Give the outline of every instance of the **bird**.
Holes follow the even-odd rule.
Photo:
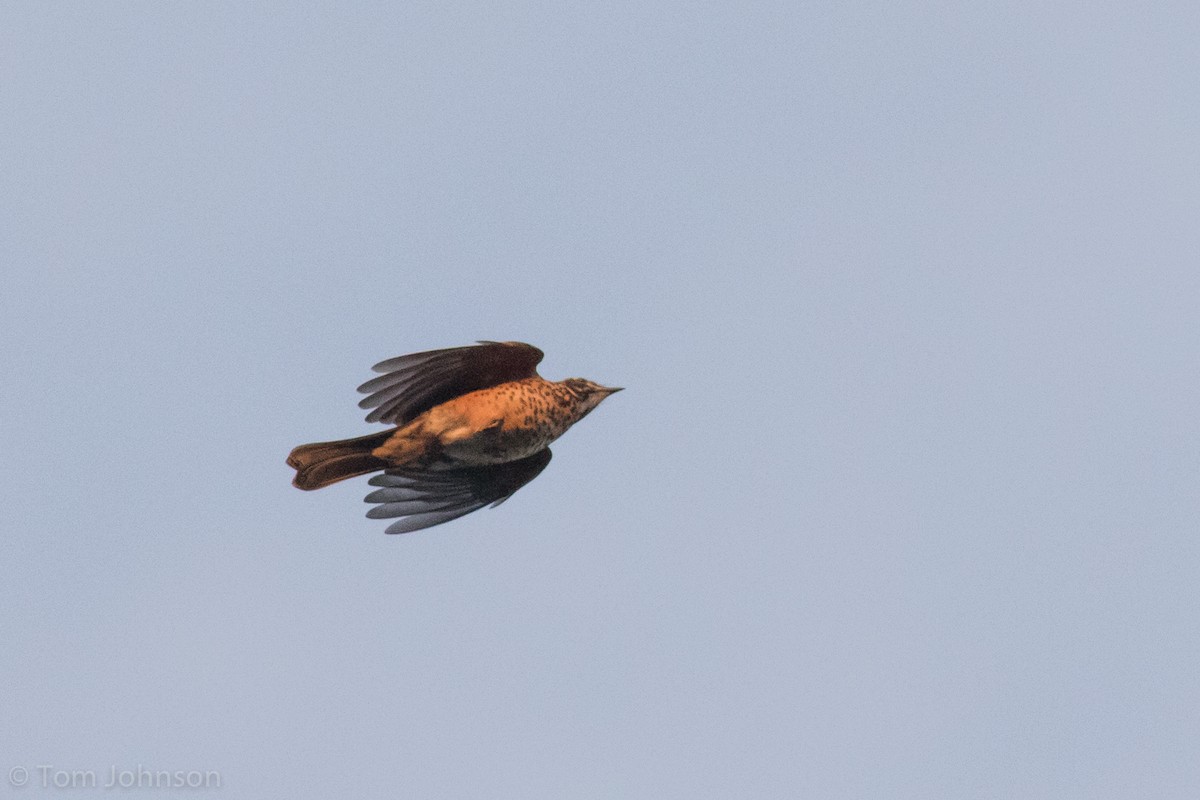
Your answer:
[[[375,506],[366,513],[369,519],[399,518],[385,530],[390,534],[413,532],[447,522],[487,506],[496,507],[540,474],[551,460],[549,445],[621,387],[607,387],[579,377],[547,382],[536,370],[544,355],[539,348],[520,342],[481,341],[473,345],[420,352],[384,360],[371,369],[382,374],[357,388],[366,395],[358,406],[370,410],[365,421],[392,425],[389,429],[361,437],[300,445],[290,452],[286,463],[296,470],[292,485],[303,490],[314,490],[351,478],[379,471],[368,483],[378,488],[364,499]]]

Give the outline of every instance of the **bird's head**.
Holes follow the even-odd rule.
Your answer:
[[[608,396],[617,392],[622,391],[623,387],[606,387],[589,380],[581,378],[568,378],[560,383],[574,398],[579,420],[597,406]]]

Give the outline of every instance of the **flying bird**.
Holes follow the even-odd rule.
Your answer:
[[[370,518],[399,518],[386,529],[389,534],[411,532],[444,523],[487,506],[497,506],[541,473],[552,457],[548,445],[620,388],[606,387],[578,377],[552,383],[539,376],[536,367],[545,354],[539,349],[526,343],[485,341],[474,345],[399,356],[376,364],[372,369],[383,374],[361,385],[357,390],[368,395],[358,405],[371,410],[365,420],[392,425],[390,429],[358,438],[301,445],[291,451],[286,463],[297,470],[292,485],[308,491],[363,474],[383,471],[368,482],[377,488],[364,501],[376,504],[366,515]]]

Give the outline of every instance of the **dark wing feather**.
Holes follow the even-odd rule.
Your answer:
[[[358,405],[365,409],[374,409],[365,419],[370,422],[404,425],[425,411],[462,394],[508,382],[533,377],[537,374],[536,367],[543,357],[541,349],[519,342],[482,342],[476,345],[411,354],[386,360],[375,365],[373,370],[384,374],[361,385],[357,391],[369,394]]]
[[[488,505],[497,506],[538,475],[551,460],[551,452],[548,448],[520,460],[492,466],[440,471],[392,469],[373,477],[368,483],[380,487],[365,498],[366,502],[379,504],[367,513],[368,518],[400,518],[385,530],[390,534],[406,533],[434,526],[458,518]]]

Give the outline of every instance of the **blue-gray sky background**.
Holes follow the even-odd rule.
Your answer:
[[[220,771],[218,797],[627,798],[1194,798],[1200,789],[1200,414],[1200,15],[1191,4],[623,3],[28,3],[0,10],[0,609],[1,766],[107,772],[109,767]],[[501,507],[419,534],[390,538],[364,514],[362,479],[309,495],[292,489],[284,457],[296,443],[369,433],[354,390],[381,358],[486,338],[528,340],[547,351],[542,374],[628,386],[566,435],[548,471]],[[34,775],[14,796],[54,796]]]

